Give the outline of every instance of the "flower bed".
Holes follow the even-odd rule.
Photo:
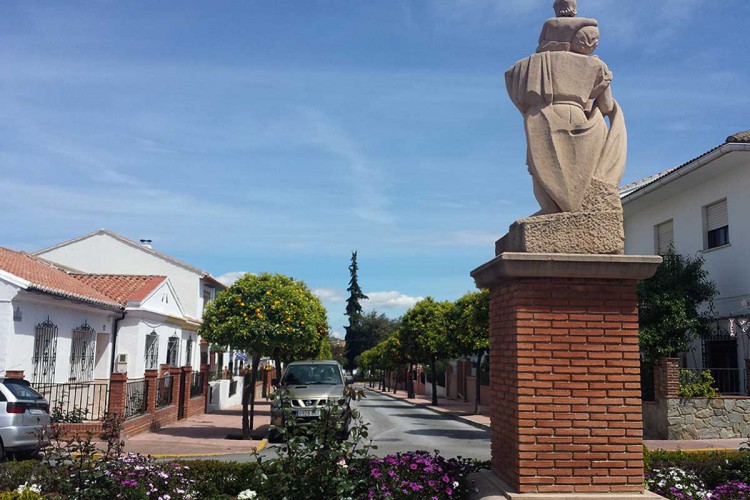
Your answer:
[[[671,451],[647,451],[645,455],[646,475],[646,484],[648,489],[671,500],[750,500],[750,450],[738,451],[693,452]]]

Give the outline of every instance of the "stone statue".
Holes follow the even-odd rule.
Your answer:
[[[577,17],[576,0],[556,0],[554,7],[558,17],[548,20],[542,29],[537,52],[515,64],[505,75],[507,89],[511,100],[523,115],[527,141],[527,164],[533,179],[534,194],[542,209],[533,216],[516,222],[507,236],[498,242],[497,251],[526,251],[560,253],[623,253],[622,209],[619,198],[618,185],[623,174],[626,158],[627,136],[623,115],[611,92],[612,74],[604,62],[592,54],[598,46],[599,32],[597,20]]]

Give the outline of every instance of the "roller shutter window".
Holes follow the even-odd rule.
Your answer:
[[[660,224],[655,227],[655,234],[656,238],[655,245],[657,254],[662,255],[666,254],[670,246],[674,245],[674,238],[673,221],[670,220]]]
[[[705,207],[705,215],[707,235],[706,242],[706,249],[714,248],[729,244],[729,229],[727,209],[727,202],[726,199]]]

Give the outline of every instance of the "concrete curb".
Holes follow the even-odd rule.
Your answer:
[[[454,420],[460,421],[473,427],[484,430],[491,430],[491,426],[476,422],[475,422],[462,416],[454,414],[449,411],[441,411],[427,404],[417,403],[401,398],[394,396],[390,394],[365,387],[365,390],[374,394],[383,395],[391,399],[404,402],[413,406],[419,407]]]

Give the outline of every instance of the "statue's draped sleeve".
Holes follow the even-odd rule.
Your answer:
[[[510,99],[523,115],[530,109],[535,106],[550,105],[554,99],[554,93],[549,52],[542,52],[518,62],[506,72],[506,86]]]

